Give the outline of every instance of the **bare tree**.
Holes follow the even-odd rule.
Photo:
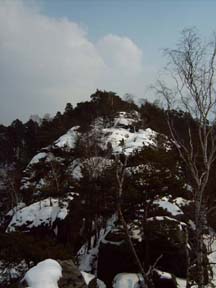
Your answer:
[[[66,174],[64,173],[63,164],[62,162],[55,158],[53,154],[50,152],[48,155],[49,162],[48,163],[49,170],[47,174],[45,179],[46,183],[45,188],[44,186],[45,191],[43,191],[49,194],[50,202],[51,207],[52,205],[52,197],[56,197],[56,195],[59,199],[59,205],[60,203],[60,197],[64,189],[63,188],[64,185],[66,181]]]
[[[11,209],[15,209],[18,204],[22,199],[22,198],[19,192],[20,179],[21,175],[19,170],[11,165],[11,166],[4,165],[6,166],[0,170],[0,184],[1,200],[5,200],[7,204],[6,210]]]
[[[98,125],[103,125],[103,122],[99,124],[100,120],[99,118],[97,125],[94,122],[92,129],[84,134],[79,138],[77,143],[79,151],[78,152],[80,156],[80,164],[82,179],[80,187],[81,195],[85,203],[86,210],[85,231],[88,236],[88,250],[92,248],[92,244],[95,246],[100,236],[100,232],[106,222],[103,213],[104,201],[105,203],[104,191],[101,191],[100,185],[101,181],[105,174],[111,167],[113,161],[109,159],[106,151],[102,151],[101,144],[102,146],[102,135],[99,129],[98,130]],[[93,244],[90,237],[94,236],[94,240]],[[104,157],[100,156],[103,155]]]
[[[126,171],[128,159],[124,154],[124,159],[125,160],[121,161],[119,156],[115,157],[116,174],[117,186],[117,203],[116,203],[118,218],[122,226],[131,252],[134,258],[136,264],[144,280],[140,279],[140,287],[147,288],[154,288],[153,276],[153,272],[154,272],[157,265],[162,256],[158,257],[153,265],[149,266],[148,270],[146,271],[145,272],[144,267],[137,253],[130,235],[129,229],[122,210],[123,185],[124,185]]]
[[[185,29],[182,33],[182,37],[175,50],[165,50],[169,60],[167,70],[171,76],[168,86],[164,81],[158,81],[157,92],[165,98],[167,106],[167,114],[168,124],[172,142],[178,151],[181,158],[191,175],[193,192],[193,196],[195,207],[194,215],[196,228],[195,229],[195,243],[195,263],[189,263],[196,266],[197,285],[200,288],[204,287],[205,281],[205,249],[203,240],[206,215],[207,211],[206,199],[207,197],[206,193],[211,169],[216,157],[216,133],[215,129],[216,95],[215,59],[216,55],[216,40],[215,36],[212,41],[206,44],[202,41],[194,29]],[[180,107],[183,111],[187,112],[196,124],[195,135],[192,131],[192,127],[189,122],[186,133],[186,139],[181,138],[172,119],[172,109],[178,109],[175,107]],[[191,284],[189,280],[190,276],[188,274],[188,288]]]

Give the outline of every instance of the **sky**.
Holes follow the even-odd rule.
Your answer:
[[[122,96],[128,93],[133,95],[135,99],[146,99],[153,100],[153,94],[150,88],[161,74],[166,63],[163,51],[166,48],[174,48],[180,36],[180,32],[186,27],[196,27],[204,38],[208,38],[216,29],[215,13],[216,9],[216,1],[200,0],[81,0],[0,0],[0,119],[0,123],[7,125],[16,118],[27,121],[31,115],[37,114],[42,117],[46,113],[53,115],[58,111],[63,111],[66,103],[71,102],[74,106],[78,102],[89,100],[90,95],[97,89],[113,91]]]

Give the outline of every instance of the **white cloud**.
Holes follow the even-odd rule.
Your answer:
[[[78,24],[69,20],[52,18],[42,14],[37,6],[29,6],[24,1],[0,1],[0,85],[1,89],[0,122],[7,122],[17,117],[26,120],[30,114],[49,112],[53,113],[62,109],[68,101],[74,103],[88,99],[89,95],[97,88],[111,90],[121,93],[140,91],[143,77],[142,52],[133,41],[128,38],[114,35],[107,35],[95,43],[91,42],[86,31]]]
[[[121,70],[124,74],[132,76],[135,74],[136,75],[142,72],[142,51],[137,47],[133,41],[126,37],[121,37],[111,34],[106,36],[98,42],[98,48],[106,64],[110,69],[114,69]]]

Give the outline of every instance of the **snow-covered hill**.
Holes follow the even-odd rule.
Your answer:
[[[33,190],[33,194],[40,195],[42,190],[46,187],[49,177],[44,177],[43,172],[41,171],[49,170],[50,174],[54,174],[52,163],[55,162],[62,166],[68,174],[72,181],[75,180],[80,179],[81,175],[82,160],[73,155],[73,152],[77,144],[79,147],[79,138],[81,137],[86,138],[86,142],[91,140],[90,137],[99,137],[96,140],[100,142],[101,149],[106,150],[108,146],[112,147],[112,153],[114,154],[123,153],[127,155],[131,155],[136,151],[140,150],[144,147],[150,147],[157,148],[157,141],[158,133],[149,128],[143,129],[137,129],[136,125],[140,120],[138,112],[131,113],[119,112],[116,116],[108,125],[103,123],[101,118],[96,119],[92,125],[91,130],[83,134],[79,132],[79,127],[77,126],[70,129],[67,133],[63,135],[48,147],[44,148],[37,154],[33,158],[25,170],[25,175],[22,180],[22,185],[21,189],[24,191],[29,189]],[[168,147],[167,141],[164,141],[164,148]],[[94,155],[93,158],[97,157],[99,155]],[[135,119],[131,117],[135,114]]]
[[[117,189],[118,191],[117,170],[124,166],[117,166],[124,156],[128,160],[126,168],[122,202],[130,236],[139,254],[141,261],[151,265],[162,255],[156,275],[158,287],[164,287],[162,281],[171,281],[174,288],[181,283],[181,288],[184,288],[187,269],[187,255],[193,251],[193,238],[194,232],[193,205],[191,187],[186,182],[179,162],[171,155],[171,161],[168,156],[173,152],[167,137],[148,127],[144,124],[138,111],[127,112],[123,111],[114,114],[108,118],[99,117],[93,120],[88,129],[78,126],[74,126],[48,146],[41,149],[31,160],[24,170],[20,190],[21,197],[14,207],[4,216],[4,233],[8,235],[12,232],[21,232],[30,235],[42,237],[41,231],[48,231],[47,235],[64,246],[70,246],[70,258],[75,257],[87,283],[95,277],[86,273],[94,274],[105,282],[108,288],[125,287],[138,288],[140,279],[136,264],[132,261],[122,225],[119,223],[116,211]],[[61,266],[55,262],[48,260],[30,270],[24,278],[31,287],[58,287],[57,281],[61,275]],[[10,280],[12,274],[14,278],[18,278],[34,264],[25,258],[27,253],[23,253],[18,263],[13,262],[12,267],[7,268],[8,263],[5,258],[0,261],[0,287]],[[17,273],[11,274],[13,267],[21,267]],[[104,287],[99,280],[95,280],[100,287]],[[212,253],[209,259],[214,259],[216,254]],[[191,239],[187,240],[187,230]],[[48,282],[48,273],[52,279]],[[153,156],[154,161],[148,158]],[[149,250],[147,256],[146,246]]]

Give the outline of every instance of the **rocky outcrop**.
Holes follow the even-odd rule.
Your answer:
[[[82,275],[76,266],[71,259],[67,260],[58,260],[58,263],[61,265],[62,269],[62,276],[58,282],[58,284],[59,288],[87,288],[88,286],[86,285]]]
[[[81,273],[75,265],[72,259],[66,260],[60,260],[46,259],[30,269],[25,275],[21,281],[19,287],[24,288],[31,286],[32,288],[37,287],[44,287],[42,286],[52,287],[48,285],[57,285],[58,282],[58,288],[88,288]]]
[[[175,219],[165,216],[152,217],[148,219],[145,232],[138,239],[134,238],[133,241],[141,261],[151,266],[160,256],[160,260],[158,263],[158,267],[160,270],[169,272],[179,277],[185,277],[187,269],[186,246],[186,236],[185,232],[186,224]],[[112,281],[116,274],[124,272],[131,273],[138,273],[139,271],[136,263],[125,238],[124,232],[120,229],[116,228],[109,232],[101,242],[99,247],[98,266],[98,277],[106,283],[111,288]],[[137,226],[135,227],[136,231],[131,231],[132,235],[137,233]]]
[[[108,287],[112,287],[112,282],[116,274],[127,272],[134,273],[132,272],[137,272],[137,268],[134,262],[132,254],[130,252],[129,247],[125,238],[124,232],[119,229],[114,229],[108,233],[104,239],[100,242],[98,260],[98,278],[105,282]]]
[[[175,276],[172,274],[164,272],[157,270],[154,271],[153,279],[155,287],[156,288],[177,288],[178,286]]]
[[[162,257],[158,263],[158,267],[163,271],[168,271],[179,277],[186,278],[187,266],[187,253],[186,232],[186,228],[188,226],[184,223],[172,218],[164,216],[159,216],[148,219],[147,232],[147,236],[148,254],[149,259],[153,262],[160,257]]]

